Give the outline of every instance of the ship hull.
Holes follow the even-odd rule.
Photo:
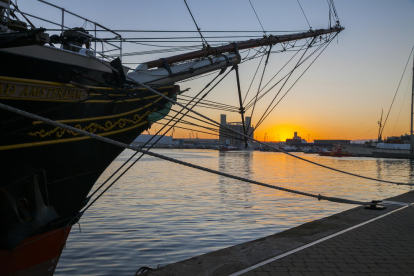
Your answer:
[[[20,243],[18,247],[10,251],[6,250],[0,250],[0,275],[7,276],[23,276],[27,275],[38,276],[48,276],[53,275],[62,251],[64,247],[70,231],[71,227],[70,226],[37,235],[27,239]]]
[[[51,266],[52,259],[56,264],[70,228],[81,216],[80,210],[87,204],[88,194],[101,174],[124,149],[119,147],[101,142],[65,129],[47,125],[40,121],[35,121],[4,110],[0,110],[0,154],[3,161],[0,170],[2,177],[0,184],[0,275],[52,275],[56,265]],[[167,100],[145,89],[138,88],[122,89],[119,85],[119,77],[100,62],[88,57],[48,47],[36,46],[28,46],[25,51],[18,48],[5,51],[0,51],[0,55],[7,66],[0,66],[0,102],[9,106],[45,117],[74,127],[127,144],[131,142],[151,125],[151,115],[158,111],[168,112]],[[169,97],[173,97],[179,90],[178,86],[157,87],[158,91]],[[19,248],[30,248],[33,243],[38,247],[27,251]],[[60,236],[60,243],[54,243],[53,237]],[[21,67],[24,63],[27,70]],[[15,69],[20,65],[20,71]],[[16,266],[14,261],[20,264]]]

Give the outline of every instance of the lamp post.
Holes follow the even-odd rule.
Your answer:
[[[266,137],[267,133],[265,133],[264,138],[264,142],[266,142]]]
[[[310,139],[309,138],[310,134],[308,134],[308,143],[310,143]]]

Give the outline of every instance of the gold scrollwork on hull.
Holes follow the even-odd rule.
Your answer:
[[[74,126],[75,128],[90,132],[90,133],[94,133],[98,130],[105,132],[109,131],[117,127],[120,129],[124,128],[127,123],[135,125],[142,121],[145,118],[156,110],[155,108],[153,111],[148,111],[141,116],[139,114],[135,114],[131,119],[124,118],[120,118],[115,122],[107,121],[102,125],[93,122],[83,128],[80,124]],[[74,136],[78,136],[79,134],[69,130],[59,127],[54,128],[54,129],[47,131],[43,129],[39,131],[33,132],[29,132],[28,135],[34,137],[38,136],[42,138],[54,135],[58,138],[61,138],[65,133],[70,134]]]

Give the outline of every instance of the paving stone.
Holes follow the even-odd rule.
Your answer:
[[[262,270],[267,272],[272,271],[276,271],[275,268],[269,265],[265,265],[260,268],[264,269]]]
[[[315,263],[307,263],[305,264],[309,267],[319,267],[324,266],[320,263],[319,263],[313,262]]]
[[[323,263],[324,267],[337,268],[338,267],[337,264],[334,263],[330,263],[327,262]]]
[[[290,276],[288,272],[268,272],[270,276]]]
[[[256,272],[256,276],[269,276],[271,275],[267,272]]]
[[[307,275],[302,273],[302,272],[289,272],[289,275],[292,276],[304,276]]]
[[[370,270],[372,269],[367,267],[363,267],[361,268],[357,268],[358,271],[366,273],[371,273],[374,271]]]
[[[325,276],[336,276],[336,274],[332,272],[322,272],[322,275]]]
[[[288,269],[290,274],[290,272],[308,272],[308,269],[304,267],[289,267]]]
[[[406,208],[380,219],[347,232],[275,261],[262,267],[262,271],[257,271],[254,276],[268,275],[283,276],[392,276],[414,275],[414,238],[411,236],[414,231],[414,208]],[[242,276],[253,276],[253,274],[246,274]]]
[[[268,272],[270,276],[290,276],[288,272],[279,272],[272,271]]]
[[[306,267],[307,266],[306,263],[302,262],[295,262],[294,265],[296,267]]]
[[[319,269],[323,272],[334,272],[338,271],[338,268],[334,267],[336,268],[330,267],[320,267]]]
[[[254,271],[250,271],[248,272],[247,272],[241,275],[242,276],[257,276],[255,272]]]
[[[336,272],[335,275],[338,276],[354,276],[356,275],[352,272]]]
[[[321,270],[317,267],[307,267],[308,271],[313,272],[321,272]]]

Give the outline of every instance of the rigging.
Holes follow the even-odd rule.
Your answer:
[[[198,26],[192,13],[186,1],[187,0],[184,0],[184,2],[191,16],[199,34],[203,42],[205,42],[207,47],[209,47],[209,45],[207,41],[203,36],[201,32],[201,30]]]
[[[251,6],[255,14],[257,19],[258,19],[260,25],[263,31],[264,35],[266,35],[266,31],[265,31],[261,22],[253,5],[251,1],[252,0],[249,0]]]
[[[300,8],[301,9],[304,16],[308,24],[310,29],[312,29],[312,28],[304,11],[299,1],[300,0],[297,0],[298,4],[299,4]]]
[[[394,102],[400,86],[403,78],[405,74],[407,67],[414,50],[414,46],[411,51],[408,59],[398,85],[396,90],[392,101],[386,117],[380,133],[381,138],[383,134],[383,131],[387,122],[388,118]]]

